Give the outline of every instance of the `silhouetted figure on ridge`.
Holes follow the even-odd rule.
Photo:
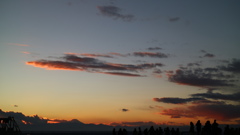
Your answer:
[[[160,126],[159,128],[159,134],[157,135],[163,135],[163,130]]]
[[[189,130],[190,134],[194,134],[194,126],[193,122],[190,122],[190,129]]]
[[[140,126],[138,129],[138,135],[142,135],[142,131]]]
[[[196,124],[196,126],[197,134],[200,135],[202,127],[202,125],[199,119]]]
[[[135,128],[134,127],[133,135],[138,135],[137,129]]]
[[[126,129],[124,127],[123,131],[123,135],[127,135],[128,133]]]
[[[116,135],[116,130],[117,129],[113,128],[112,135]]]
[[[149,130],[149,135],[154,135],[155,133],[154,127],[152,125]]]
[[[170,131],[169,127],[166,127],[164,130],[165,135],[170,135]]]
[[[143,132],[144,135],[148,135],[148,129],[146,128]]]
[[[211,125],[210,121],[207,121],[205,124],[204,128],[203,126],[203,131],[201,131],[205,134],[203,135],[211,135]]]
[[[212,134],[214,135],[218,135],[219,133],[218,123],[217,123],[215,119],[214,122],[212,125]]]
[[[118,135],[123,135],[123,132],[121,128],[118,130]]]
[[[175,135],[176,133],[174,128],[172,128],[171,131],[171,135]]]
[[[178,127],[175,132],[175,135],[180,135],[180,131]]]

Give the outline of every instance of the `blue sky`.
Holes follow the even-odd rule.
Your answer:
[[[169,121],[177,123],[187,123],[191,120],[202,119],[215,119],[213,113],[217,113],[209,108],[215,106],[220,113],[215,116],[223,122],[236,124],[240,117],[221,111],[225,106],[239,113],[239,100],[231,97],[239,97],[239,58],[240,28],[239,1],[203,1],[199,2],[193,1],[148,1],[104,0],[100,1],[94,0],[69,0],[35,1],[25,0],[19,1],[15,0],[11,1],[3,0],[0,4],[1,27],[0,54],[2,64],[0,68],[1,80],[0,84],[1,88],[0,107],[3,111],[17,111],[27,115],[37,114],[42,117],[54,119],[77,119],[86,123],[102,123],[109,124],[114,123],[143,121],[144,122],[151,121],[157,123]],[[194,113],[194,117],[185,114],[185,113]],[[204,112],[195,113],[199,109]]]

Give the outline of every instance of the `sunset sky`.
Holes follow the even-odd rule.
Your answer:
[[[39,0],[0,0],[0,7],[0,59],[1,63],[0,70],[0,109],[5,112],[20,112],[27,116],[37,115],[42,118],[53,120],[66,120],[77,119],[84,123],[101,123],[109,125],[129,125],[139,123],[151,122],[160,124],[164,123],[176,125],[187,124],[191,121],[216,119],[221,123],[235,124],[240,123],[240,18],[240,1],[235,0],[229,1],[195,1],[187,0],[183,1],[133,0]]]

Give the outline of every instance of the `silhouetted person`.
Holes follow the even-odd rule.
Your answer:
[[[211,135],[211,125],[210,121],[207,121],[205,124],[204,129],[204,133],[207,135]]]
[[[164,130],[165,135],[170,135],[170,131],[169,127],[166,127]]]
[[[142,131],[140,126],[138,129],[138,135],[142,135]]]
[[[113,128],[112,135],[116,135],[116,130],[117,129]]]
[[[202,125],[199,119],[196,124],[196,128],[197,132],[198,135],[201,133]]]
[[[134,127],[133,135],[138,135],[137,129],[135,128]]]
[[[180,131],[178,127],[176,130],[176,131],[175,135],[180,135]]]
[[[159,129],[159,135],[163,135],[163,130],[160,126]]]
[[[118,135],[123,135],[123,132],[121,128],[118,130]]]
[[[193,134],[194,132],[194,126],[193,122],[190,122],[190,129],[189,130],[190,134]]]
[[[124,127],[123,131],[123,135],[127,135],[128,133],[126,129]]]
[[[149,135],[154,135],[155,133],[154,127],[152,125],[149,130]]]
[[[173,127],[171,130],[171,135],[175,135],[175,131]]]
[[[215,119],[214,122],[212,125],[212,133],[213,135],[217,135],[219,131],[218,128],[218,124]]]
[[[147,128],[143,131],[144,135],[148,135],[148,129]]]

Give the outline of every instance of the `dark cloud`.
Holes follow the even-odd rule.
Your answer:
[[[124,108],[120,110],[122,110],[122,112],[126,112],[130,110],[128,109]]]
[[[101,57],[110,58],[114,58],[112,55],[108,54],[99,54],[85,53],[64,53],[66,54],[73,55],[77,55],[89,57]]]
[[[129,14],[122,14],[120,13],[121,9],[115,6],[99,6],[97,7],[101,13],[102,14],[106,16],[112,17],[116,19],[121,19],[125,21],[132,21],[134,17],[133,15]]]
[[[135,77],[144,77],[142,75],[136,74],[127,73],[117,72],[100,72],[100,73],[112,75],[122,76]]]
[[[204,56],[200,56],[200,58],[205,57],[211,58],[215,57],[215,55],[207,52],[208,51],[202,50],[199,51],[202,53],[204,53]]]
[[[216,56],[213,54],[207,53],[202,57],[207,57],[212,58]]]
[[[194,62],[193,63],[189,63],[186,65],[190,67],[195,66],[201,66],[201,62]]]
[[[240,92],[235,93],[231,94],[226,94],[216,93],[209,92],[205,93],[201,93],[193,94],[190,96],[195,97],[207,98],[217,100],[227,100],[236,101],[240,101]]]
[[[224,121],[225,120],[230,120],[240,118],[240,105],[222,104],[197,104],[199,105],[189,106],[186,108],[180,108],[166,109],[164,110],[159,114],[163,115],[167,115],[172,117],[170,118],[177,118],[186,117],[191,118],[204,117],[208,119],[213,118],[211,119],[216,119]]]
[[[229,62],[226,66],[220,66],[219,65],[220,69],[230,72],[235,73],[240,73],[240,59],[233,59],[233,60]]]
[[[36,67],[43,68],[50,70],[64,70],[83,71],[95,73],[101,73],[113,75],[128,76],[133,76],[137,77],[143,75],[137,74],[135,73],[140,72],[144,70],[152,69],[153,68],[165,66],[163,64],[159,63],[147,63],[135,65],[131,64],[107,63],[109,62],[102,61],[98,59],[90,57],[80,57],[75,55],[67,54],[64,56],[57,59],[63,59],[58,61],[52,60],[39,60],[26,62],[27,65],[31,65]]]
[[[168,55],[163,53],[157,52],[159,53],[147,52],[134,52],[133,54],[134,56],[145,57],[159,58],[167,58],[168,56]]]
[[[169,81],[174,82],[179,84],[195,86],[204,87],[208,87],[208,86],[212,87],[221,86],[233,86],[232,82],[234,81],[228,79],[232,76],[230,76],[226,75],[221,72],[218,72],[218,69],[210,68],[206,68],[204,69],[200,68],[192,69],[184,68],[182,69],[176,70],[175,74],[170,74],[169,77]]]
[[[152,72],[155,74],[161,74],[163,72],[159,69],[156,69]]]
[[[166,103],[177,104],[184,104],[190,102],[202,100],[205,100],[202,98],[178,98],[168,97],[165,97],[161,98],[153,98],[154,101]]]
[[[178,17],[171,17],[173,18],[169,18],[170,23],[171,22],[175,22],[180,20],[180,18]]]
[[[161,50],[163,48],[157,47],[151,47],[147,48],[147,50],[152,51],[157,50]]]

